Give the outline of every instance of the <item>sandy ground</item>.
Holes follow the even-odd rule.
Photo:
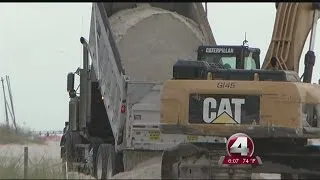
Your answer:
[[[140,164],[135,168],[131,171],[120,173],[114,176],[113,179],[159,179],[161,178],[160,169],[161,163],[160,165],[161,159],[160,155],[159,157],[155,157],[148,160]]]
[[[29,164],[36,163],[40,161],[43,156],[47,159],[52,159],[52,165],[55,165],[61,163],[60,156],[60,150],[59,141],[46,141],[46,145],[31,144],[19,145],[15,144],[5,145],[0,145],[0,156],[3,156],[17,158],[23,158],[24,151],[24,147],[28,146],[28,154],[30,159]],[[113,178],[116,179],[156,179],[160,179],[160,157],[156,157],[149,160],[141,164],[135,169],[131,171],[118,174]],[[88,176],[75,172],[71,172],[67,174],[69,177],[81,179],[95,179],[92,177]]]
[[[43,156],[47,159],[52,159],[52,165],[59,164],[61,162],[60,157],[60,150],[59,141],[46,141],[46,145],[31,144],[19,145],[15,144],[5,145],[0,145],[0,156],[4,156],[8,157],[19,158],[19,157],[23,158],[24,151],[24,147],[28,147],[29,157],[32,163],[36,163],[40,161]],[[141,164],[135,169],[131,171],[118,174],[113,178],[115,179],[156,179],[160,179],[160,164],[157,162],[160,162],[160,157],[156,157],[149,160]],[[69,177],[83,179],[95,179],[92,177],[88,176],[75,172],[71,172],[67,174]]]
[[[15,157],[23,157],[24,146],[28,146],[29,150],[29,156],[31,160],[35,162],[43,156],[48,159],[49,158],[53,160],[52,163],[57,163],[61,162],[60,159],[60,152],[59,141],[47,141],[47,145],[38,145],[34,144],[20,145],[11,144],[13,145],[0,145],[0,156]],[[160,179],[160,161],[161,157],[155,157],[148,160],[136,166],[132,171],[120,173],[114,176],[113,179]],[[253,174],[252,177],[254,179],[280,179],[280,174]],[[70,172],[67,176],[78,179],[95,179],[92,177],[88,176],[74,172]],[[312,140],[310,144],[320,144],[320,140]]]
[[[160,163],[161,157],[155,157],[151,159],[150,159],[145,162],[140,164],[135,168],[131,171],[120,173],[114,176],[113,179],[160,179],[161,175],[160,172],[161,168],[161,164]],[[252,174],[251,178],[254,179],[281,179],[280,174],[279,174],[255,173],[257,174]]]

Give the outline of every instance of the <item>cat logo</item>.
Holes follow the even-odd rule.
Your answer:
[[[220,102],[217,102],[216,98],[209,97],[203,100],[203,121],[207,123],[222,124],[240,124],[241,122],[241,106],[245,104],[245,99],[243,98],[219,98]]]

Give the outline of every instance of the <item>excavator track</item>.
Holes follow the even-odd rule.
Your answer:
[[[291,157],[287,155],[287,159],[279,158],[273,154],[267,154],[261,156],[263,163],[262,165],[223,165],[219,162],[221,157],[226,155],[225,144],[201,144],[183,143],[173,148],[164,151],[162,155],[161,168],[161,178],[164,179],[234,179],[251,179],[253,173],[272,173],[281,174],[282,178],[293,178],[297,177],[301,179],[320,178],[319,168],[316,168],[318,163],[311,163],[316,166],[313,168],[305,168],[302,162],[296,157],[301,156],[305,156],[306,162],[307,164],[307,159],[319,159],[319,153],[313,157],[306,154],[295,155]],[[294,161],[297,163],[292,164],[284,162],[287,161]]]
[[[226,155],[225,144],[211,144],[211,148],[208,148],[208,144],[197,145],[189,143],[183,143],[172,149],[164,151],[162,156],[161,169],[161,175],[162,179],[227,179],[251,179],[251,174],[246,173],[249,166],[243,166],[239,167],[226,165],[222,165],[219,163],[221,156]]]

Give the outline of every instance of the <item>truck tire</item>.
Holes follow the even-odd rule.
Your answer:
[[[116,155],[115,150],[113,145],[107,144],[101,144],[98,149],[96,157],[95,177],[98,179],[111,179],[112,176],[116,174]]]
[[[72,142],[72,138],[70,133],[68,131],[65,135],[64,140],[64,151],[62,155],[63,155],[62,160],[63,163],[62,168],[64,172],[65,170],[65,162],[68,162],[66,163],[67,165],[67,171],[70,172],[73,168],[72,163],[74,158]]]
[[[62,167],[62,171],[63,179],[67,179],[67,173],[68,175],[69,168],[67,168],[67,164],[69,163],[65,163],[67,162],[63,160],[62,165],[61,169]]]
[[[124,168],[123,157],[123,152],[118,152],[117,154],[116,152],[115,161],[115,174],[117,174],[121,172],[124,172]]]

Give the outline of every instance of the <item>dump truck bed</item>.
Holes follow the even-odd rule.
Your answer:
[[[94,77],[99,83],[105,106],[107,111],[108,117],[113,133],[118,145],[122,144],[121,148],[150,149],[156,149],[161,150],[173,146],[182,141],[187,141],[189,137],[182,135],[178,135],[173,138],[168,135],[164,135],[159,133],[160,115],[160,97],[163,81],[171,78],[172,66],[182,54],[189,54],[189,56],[196,56],[195,49],[202,43],[207,43],[215,44],[210,27],[206,19],[203,18],[204,12],[201,3],[151,3],[152,7],[141,7],[136,3],[93,3],[89,42],[90,54],[92,61],[92,69],[94,72]],[[141,49],[126,56],[125,52],[126,48],[134,48],[134,43],[127,42],[133,32],[130,30],[142,27],[143,19],[138,19],[134,27],[126,29],[126,34],[119,34],[124,30],[119,28],[115,21],[112,17],[122,18],[131,13],[141,13],[145,10],[145,19],[149,19],[154,15],[165,19],[172,16],[177,16],[172,25],[174,29],[177,24],[181,23],[181,15],[189,16],[188,22],[183,22],[186,26],[191,28],[193,32],[197,31],[198,35],[193,36],[199,39],[191,42],[193,45],[185,49],[181,46],[187,42],[181,42],[175,46],[180,48],[179,53],[174,53],[174,48],[164,49],[170,41],[149,51],[153,51],[154,55],[151,59],[145,59],[145,61],[157,61],[169,59],[169,61],[164,61],[165,65],[168,69],[158,72],[164,74],[163,79],[154,79],[147,81],[148,79],[137,79],[134,73],[140,70],[142,74],[150,75],[150,71],[148,71],[148,64],[141,64],[141,69],[138,68],[135,72],[130,71],[130,60],[134,57],[142,60],[145,53]],[[213,137],[204,137],[200,137],[204,142],[209,141],[215,142],[218,140]],[[164,57],[158,57],[163,54],[160,49],[166,52],[170,56]],[[141,42],[149,41],[143,37],[140,37]],[[177,15],[168,11],[176,11],[181,14]],[[201,23],[197,28],[194,22]],[[166,38],[155,37],[157,40]],[[124,11],[122,16],[118,15],[122,11]],[[157,75],[151,77],[160,77],[160,74]],[[144,48],[149,46],[149,44],[145,44]],[[226,141],[223,137],[220,141]],[[180,34],[180,32],[171,32],[173,33]],[[187,39],[182,36],[181,39]],[[111,20],[114,26],[111,25]],[[127,70],[125,67],[127,63]]]

